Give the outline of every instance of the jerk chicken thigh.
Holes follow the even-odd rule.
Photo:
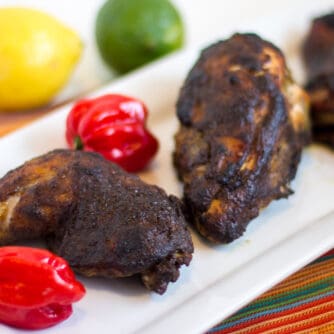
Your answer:
[[[306,89],[310,96],[311,104],[311,115],[313,135],[314,141],[326,144],[334,149],[334,11],[332,13],[316,18],[313,21],[309,32],[303,44],[303,57],[308,78]]]
[[[218,42],[204,50],[199,59],[191,70],[181,90],[177,104],[177,115],[181,123],[180,127],[175,137],[176,146],[174,154],[174,163],[180,178],[184,184],[184,199],[190,218],[202,235],[213,242],[229,242],[241,236],[250,220],[258,215],[260,209],[268,205],[272,200],[289,196],[292,192],[289,187],[290,181],[294,178],[304,145],[309,142],[308,98],[304,91],[294,83],[280,50],[270,43],[253,34],[236,34],[227,40]]]
[[[6,245],[21,240],[45,238],[50,249],[67,260],[74,270],[87,276],[126,277],[138,274],[147,288],[161,294],[165,292],[168,284],[177,280],[180,266],[184,264],[188,265],[192,258],[193,246],[181,208],[181,201],[173,196],[169,196],[161,189],[156,186],[146,184],[136,176],[127,173],[97,154],[87,152],[64,150],[56,150],[31,160],[4,176],[0,181],[0,245]]]

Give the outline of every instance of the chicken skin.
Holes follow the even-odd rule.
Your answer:
[[[312,132],[313,141],[327,145],[333,149],[334,149],[334,72],[317,76],[306,85],[306,89],[309,94],[311,103],[311,110]]]
[[[139,275],[147,288],[160,294],[164,293],[169,282],[175,282],[179,275],[179,269],[181,265],[190,263],[192,257],[193,245],[182,211],[181,201],[173,196],[169,196],[161,189],[156,186],[146,184],[136,176],[127,173],[95,153],[65,150],[56,150],[31,160],[6,175],[0,180],[0,245],[6,245],[21,240],[44,238],[52,251],[66,259],[74,270],[86,276],[122,277]]]
[[[176,146],[174,154],[174,163],[180,178],[184,184],[184,199],[190,219],[202,235],[211,241],[219,243],[230,242],[242,235],[249,221],[258,215],[260,209],[268,205],[272,200],[287,197],[292,193],[288,183],[294,178],[304,145],[309,142],[308,98],[304,91],[294,83],[287,68],[282,53],[272,44],[253,34],[236,34],[227,40],[218,42],[204,50],[199,59],[189,73],[181,90],[177,104],[177,115],[181,123],[180,127],[175,137]]]
[[[306,64],[306,70],[309,81],[320,75],[334,72],[334,65],[333,61],[334,57],[334,12],[314,19],[309,32],[304,42],[302,51],[305,64]]]
[[[326,144],[334,149],[334,12],[320,17],[313,20],[311,28],[303,44],[303,56],[306,70],[308,77],[308,81],[306,89],[310,96],[311,104],[311,115],[313,135],[314,141]]]

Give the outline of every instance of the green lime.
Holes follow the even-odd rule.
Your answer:
[[[183,46],[184,36],[184,29],[181,17],[173,5],[167,0],[108,0],[99,11],[96,21],[96,38],[98,47],[105,62],[117,71],[122,73],[129,71],[160,57]]]

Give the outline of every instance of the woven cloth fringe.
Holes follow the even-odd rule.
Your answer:
[[[213,334],[225,334],[229,333],[242,334],[289,334],[293,333],[304,334],[334,334],[334,249],[333,249],[282,282],[230,317],[211,329],[208,333]]]

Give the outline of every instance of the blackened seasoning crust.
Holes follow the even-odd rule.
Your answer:
[[[260,209],[268,205],[272,200],[286,197],[292,193],[288,185],[295,175],[303,147],[309,140],[308,100],[305,92],[294,83],[286,66],[283,55],[276,47],[253,34],[237,34],[226,40],[217,43],[205,49],[189,74],[181,90],[177,105],[177,115],[181,123],[180,128],[175,137],[176,145],[174,156],[174,161],[179,177],[184,183],[184,198],[190,217],[201,234],[210,240],[216,242],[229,242],[241,236],[250,220],[258,215]]]
[[[306,70],[309,80],[311,80],[320,75],[334,72],[334,12],[314,19],[309,32],[304,42],[302,51],[305,64],[306,64]]]
[[[139,274],[147,288],[161,294],[166,290],[168,283],[176,281],[179,275],[179,267],[184,264],[188,265],[192,258],[193,246],[181,208],[181,202],[173,196],[167,196],[165,192],[156,186],[146,184],[136,176],[127,173],[95,153],[65,150],[56,150],[32,160],[10,172],[0,180],[0,244],[5,245],[20,240],[44,237],[52,251],[65,258],[74,270],[87,276],[123,277]]]
[[[312,136],[314,141],[328,145],[332,148],[334,148],[334,72],[331,73],[320,75],[316,77],[307,84],[306,89],[309,94],[311,103]]]
[[[303,44],[303,55],[306,71],[308,75],[308,81],[306,89],[310,96],[311,106],[311,115],[313,135],[313,141],[320,142],[326,144],[334,149],[334,13],[331,13],[317,18],[313,20],[310,30]]]

